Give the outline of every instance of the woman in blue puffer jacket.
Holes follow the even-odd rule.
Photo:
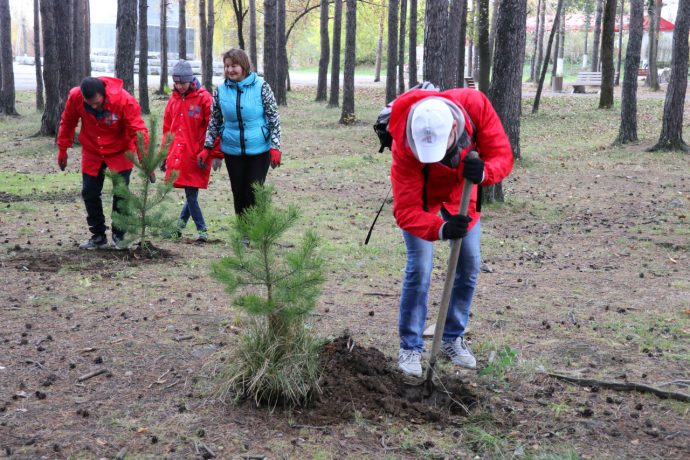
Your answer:
[[[216,137],[221,136],[220,147],[223,153],[231,184],[234,201],[235,214],[241,215],[245,209],[254,204],[253,184],[258,183],[263,184],[270,166],[274,168],[280,165],[280,139],[281,135],[280,120],[274,95],[268,83],[252,71],[248,55],[242,49],[231,49],[223,55],[225,81],[213,92],[212,115],[207,129],[204,150],[199,155],[199,164],[205,164],[212,151]]]

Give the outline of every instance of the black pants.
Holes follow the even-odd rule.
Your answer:
[[[225,155],[225,161],[229,176],[234,200],[234,206],[236,215],[242,214],[245,209],[253,205],[255,201],[254,191],[252,187],[254,183],[264,184],[270,164],[270,158],[269,151],[258,155]]]
[[[93,176],[82,173],[82,194],[87,214],[87,222],[90,230],[93,235],[104,235],[107,229],[104,216],[101,196],[105,175],[106,164],[103,161],[97,176]],[[126,184],[129,185],[131,169],[117,173],[124,178]],[[121,199],[113,194],[112,211],[119,210],[118,205]],[[113,226],[112,233],[121,238],[125,232]]]

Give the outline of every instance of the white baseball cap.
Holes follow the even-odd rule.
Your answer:
[[[419,161],[423,163],[434,163],[442,160],[446,153],[449,136],[452,128],[454,118],[450,109],[446,103],[436,98],[427,98],[418,103],[412,110],[410,125],[410,129],[412,140],[409,145]]]

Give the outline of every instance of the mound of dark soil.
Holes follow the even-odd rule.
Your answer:
[[[38,202],[61,203],[70,203],[75,201],[80,198],[78,193],[72,192],[36,192],[26,195],[18,195],[0,191],[0,203],[10,203],[27,201]]]
[[[430,395],[423,384],[424,379],[409,379],[396,369],[396,363],[374,347],[365,348],[354,343],[350,337],[343,336],[326,345],[322,356],[323,374],[320,384],[322,392],[311,407],[303,412],[304,416],[309,419],[311,423],[326,424],[354,418],[357,413],[368,419],[377,419],[381,414],[403,418],[411,422],[443,422],[454,416],[466,414],[466,410],[476,404],[477,399],[456,376],[443,376],[443,385],[436,384]]]
[[[138,247],[129,250],[121,251],[113,249],[106,249],[91,251],[76,249],[49,251],[33,250],[16,246],[9,250],[9,258],[1,264],[12,267],[21,271],[44,272],[56,272],[65,267],[76,267],[80,269],[95,269],[110,266],[110,262],[118,261],[126,263],[130,266],[137,266],[142,263],[153,263],[174,259],[176,255],[166,249],[152,248],[149,252]]]

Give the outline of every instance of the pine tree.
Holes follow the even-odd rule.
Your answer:
[[[163,204],[173,187],[174,177],[166,182],[162,180],[154,185],[155,172],[160,166],[167,155],[170,138],[159,148],[156,133],[158,133],[157,118],[151,117],[149,130],[150,136],[150,141],[147,149],[142,133],[138,133],[137,143],[141,158],[131,151],[126,155],[133,162],[140,184],[128,187],[119,174],[109,174],[114,184],[113,193],[122,199],[119,210],[113,213],[112,218],[115,225],[126,232],[122,244],[127,247],[138,241],[138,246],[149,255],[155,254],[155,249],[147,238],[151,236],[169,235],[175,227],[176,217],[169,214]]]
[[[218,397],[225,400],[231,395],[236,399],[249,396],[258,403],[265,403],[273,407],[279,404],[290,407],[305,403],[310,395],[317,391],[319,353],[321,345],[305,324],[305,320],[314,308],[324,280],[322,259],[317,252],[318,239],[313,232],[307,230],[300,245],[290,251],[278,242],[300,217],[297,208],[292,206],[285,210],[276,209],[271,202],[272,187],[255,186],[256,203],[236,220],[231,231],[231,244],[232,254],[213,264],[212,275],[226,286],[226,291],[231,294],[242,292],[234,298],[234,306],[249,314],[251,318],[249,327],[245,329],[239,345],[225,361],[229,365],[219,373]]]

